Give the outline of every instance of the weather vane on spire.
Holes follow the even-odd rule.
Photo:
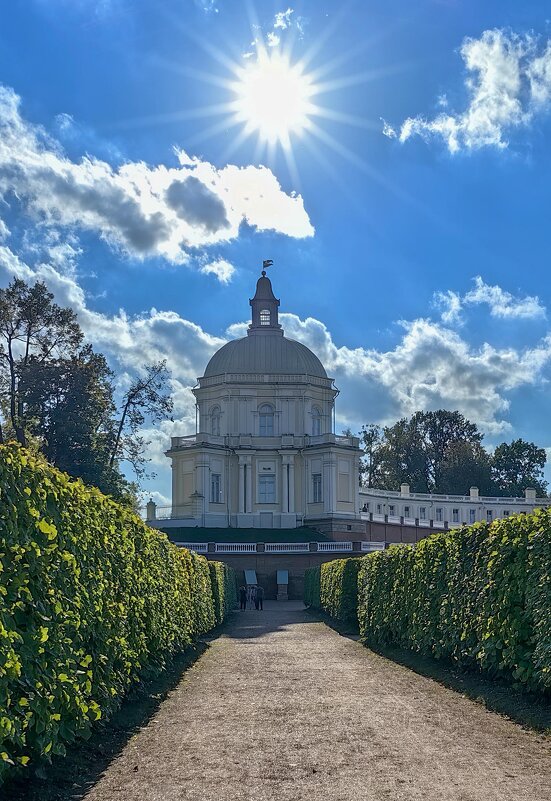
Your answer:
[[[266,269],[273,265],[273,260],[271,259],[266,259],[268,260],[263,260],[263,266],[262,275],[265,276],[266,274]]]

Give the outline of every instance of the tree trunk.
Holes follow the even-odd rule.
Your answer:
[[[130,401],[128,398],[123,409],[123,413],[118,427],[115,441],[111,455],[109,463],[110,468],[114,468],[114,463],[120,444],[123,429]]]

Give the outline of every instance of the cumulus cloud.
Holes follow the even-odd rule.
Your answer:
[[[489,434],[501,434],[511,429],[507,418],[511,391],[542,383],[551,360],[551,334],[527,348],[501,348],[487,342],[475,348],[459,333],[441,322],[425,319],[403,322],[395,345],[387,350],[339,345],[323,322],[314,318],[302,319],[291,313],[281,313],[280,319],[288,337],[301,341],[316,353],[341,390],[337,406],[338,420],[355,428],[364,422],[390,423],[419,409],[451,408],[460,410]],[[181,436],[195,431],[195,401],[191,389],[212,355],[231,337],[246,335],[247,323],[234,323],[224,337],[214,336],[195,323],[170,310],[151,309],[139,315],[129,315],[123,310],[109,315],[96,311],[78,282],[75,267],[76,252],[70,243],[66,248],[54,238],[50,244],[35,252],[33,264],[5,245],[0,245],[0,282],[4,284],[15,275],[29,282],[44,280],[59,303],[74,309],[88,340],[100,351],[104,352],[118,373],[121,391],[146,362],[166,358],[172,372],[171,384],[174,400],[174,418],[142,432],[149,443],[148,454],[158,475],[155,488],[167,495],[170,483],[168,461],[164,455],[172,436]],[[52,258],[48,259],[48,246],[52,249]]]
[[[465,306],[483,304],[488,306],[491,316],[507,320],[520,319],[541,319],[546,317],[546,310],[537,296],[531,296],[517,297],[497,285],[490,285],[484,282],[481,276],[476,276],[474,280],[475,286],[462,296],[451,290],[435,293],[435,304],[441,311],[441,319],[448,324],[461,322],[461,313]]]
[[[415,135],[428,141],[434,138],[442,138],[451,153],[491,146],[502,149],[508,146],[507,137],[512,130],[529,125],[537,114],[547,110],[551,99],[551,40],[542,46],[538,38],[530,34],[521,35],[500,29],[485,30],[479,38],[465,38],[460,49],[467,73],[465,84],[470,99],[467,108],[461,112],[444,111],[431,119],[421,116],[409,117],[397,129],[385,122],[382,133],[403,143]]]
[[[528,296],[520,298],[514,296],[497,285],[487,285],[481,277],[477,275],[475,279],[475,287],[465,295],[464,302],[468,304],[487,304],[490,310],[490,314],[495,317],[508,319],[529,318],[542,318],[546,316],[546,310],[537,296]]]
[[[228,165],[220,169],[211,164],[177,151],[178,165],[174,167],[160,165],[152,167],[142,162],[125,162],[114,168],[109,162],[88,156],[78,161],[71,160],[64,152],[59,142],[47,134],[44,129],[25,120],[20,114],[20,98],[10,89],[0,86],[0,194],[6,202],[16,196],[27,212],[45,227],[93,231],[111,245],[139,260],[156,254],[174,263],[188,262],[190,249],[238,238],[241,223],[245,221],[258,230],[272,230],[297,238],[313,236],[314,231],[300,195],[284,193],[272,171],[265,167]]]
[[[225,259],[219,258],[217,260],[203,264],[200,269],[201,272],[207,274],[212,274],[216,276],[220,282],[226,284],[230,282],[236,270],[234,266]]]
[[[313,318],[302,320],[295,315],[283,313],[280,318],[287,336],[302,342],[315,352],[341,389],[339,407],[346,420],[358,424],[367,420],[382,423],[392,422],[402,415],[408,415],[420,409],[456,408],[476,422],[488,433],[495,434],[510,430],[510,424],[503,416],[509,407],[508,393],[516,388],[533,384],[542,379],[542,371],[551,359],[551,337],[545,338],[534,347],[521,350],[510,348],[496,348],[487,342],[480,348],[474,348],[454,330],[430,320],[422,319],[401,323],[404,333],[394,348],[388,351],[337,346],[324,323]],[[227,333],[231,338],[245,335],[246,323],[231,325]]]

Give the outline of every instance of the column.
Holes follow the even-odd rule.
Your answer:
[[[328,454],[325,458],[323,464],[323,491],[324,513],[331,514],[336,511],[337,483],[337,477],[336,472],[337,468],[336,459],[333,454]]]
[[[240,458],[239,465],[239,500],[238,509],[239,513],[245,513],[245,465]]]
[[[203,514],[208,510],[209,491],[209,460],[207,454],[199,454],[196,464],[197,482],[197,493],[201,498],[201,510]]]
[[[295,512],[295,473],[294,456],[290,454],[288,468],[289,472],[289,481],[288,488],[289,486],[288,497],[288,510],[291,514]]]
[[[246,479],[246,513],[252,513],[252,461],[250,457],[247,457],[246,469],[245,473]]]
[[[284,456],[282,457],[281,472],[281,512],[286,514],[289,510],[289,495],[288,491],[289,485],[289,467],[287,459],[288,457]]]

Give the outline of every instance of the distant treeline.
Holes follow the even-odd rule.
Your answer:
[[[409,418],[404,418],[389,426],[365,425],[360,432],[360,443],[364,453],[361,463],[361,484],[377,488],[395,490],[403,483],[409,483],[412,492],[455,494],[468,494],[470,486],[477,486],[483,495],[521,496],[527,488],[534,488],[539,496],[547,494],[547,483],[543,478],[543,471],[546,461],[546,449],[521,439],[501,443],[491,452],[482,445],[483,435],[475,424],[469,421],[458,411],[439,410],[428,412],[417,412]]]

